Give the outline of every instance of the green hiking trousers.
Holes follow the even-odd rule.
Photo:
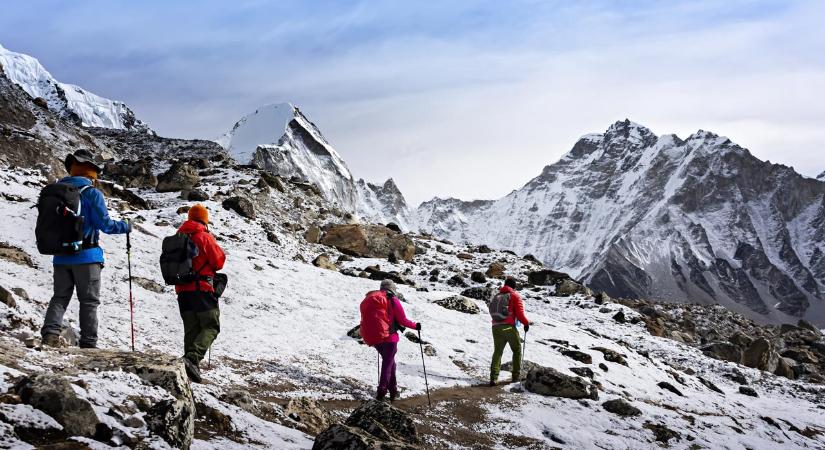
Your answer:
[[[490,371],[490,381],[497,382],[500,371],[501,361],[505,346],[509,345],[513,355],[512,369],[513,380],[518,380],[520,375],[522,350],[521,347],[521,341],[519,333],[515,326],[511,325],[494,325],[492,329],[494,344],[494,351]]]
[[[220,312],[217,300],[211,292],[180,292],[178,296],[179,308],[184,328],[184,356],[196,365],[200,363],[220,332]]]

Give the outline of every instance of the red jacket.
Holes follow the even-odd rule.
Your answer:
[[[494,321],[493,325],[500,325],[504,324],[515,325],[516,319],[521,323],[528,326],[530,323],[525,314],[523,301],[519,294],[513,289],[508,286],[504,286],[500,288],[500,293],[510,293],[510,299],[508,307],[509,313],[508,317],[504,321],[498,322]]]
[[[199,251],[198,255],[193,258],[193,269],[200,275],[206,277],[210,277],[223,268],[225,261],[225,255],[223,251],[217,243],[214,237],[208,230],[206,226],[198,222],[188,220],[179,228],[178,232],[190,235],[190,239],[195,243]],[[175,285],[176,292],[190,292],[199,290],[194,281],[190,283],[181,285]],[[203,280],[198,282],[200,285],[200,291],[210,292],[214,292],[212,285],[208,282]]]

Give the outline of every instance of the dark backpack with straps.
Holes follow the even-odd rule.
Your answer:
[[[81,214],[82,203],[81,198],[82,193],[91,186],[78,187],[70,184],[57,182],[47,185],[41,190],[37,204],[38,214],[35,230],[38,251],[45,255],[71,255],[76,254],[85,249],[96,247],[96,243],[91,242],[91,236],[85,237],[83,233],[84,218]]]
[[[168,285],[176,285],[185,284],[201,279],[198,274],[204,267],[194,270],[193,263],[193,258],[199,255],[199,250],[196,244],[192,240],[190,235],[182,233],[175,233],[177,234],[164,238],[162,245],[162,252],[160,258],[160,263],[161,271],[164,281]]]

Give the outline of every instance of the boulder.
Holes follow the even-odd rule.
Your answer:
[[[479,300],[486,302],[489,302],[492,297],[497,293],[497,289],[489,287],[472,287],[462,291],[461,294],[462,296]]]
[[[533,255],[531,254],[525,254],[523,257],[524,260],[532,262],[539,265],[543,265],[544,264]]]
[[[467,287],[468,285],[465,280],[460,274],[456,274],[448,279],[446,283],[451,286],[460,287]]]
[[[595,374],[591,368],[585,367],[570,367],[569,370],[579,376],[593,380],[595,379]]]
[[[656,441],[665,443],[666,445],[670,440],[674,439],[678,441],[681,440],[681,435],[677,432],[669,428],[663,424],[655,424],[648,422],[643,425],[643,427],[651,430],[654,434]]]
[[[527,391],[546,396],[560,397],[574,399],[587,399],[598,400],[598,392],[594,385],[582,378],[563,374],[552,368],[544,367],[539,367],[529,370],[524,386]]]
[[[337,271],[338,269],[336,265],[331,261],[329,257],[326,253],[322,253],[315,258],[312,262],[313,265],[317,267],[329,270]]]
[[[15,308],[16,304],[13,294],[8,290],[2,286],[0,286],[0,302],[6,305],[11,308]]]
[[[571,279],[571,278],[568,274],[548,269],[542,269],[544,270],[532,271],[527,274],[528,282],[535,285],[555,285],[561,282],[561,281]]]
[[[522,360],[520,378],[522,380],[526,379],[528,373],[532,370],[537,368],[541,368],[541,366],[531,361],[527,360]],[[507,361],[501,365],[501,370],[512,372],[513,370],[512,361]]]
[[[380,225],[358,224],[348,224],[344,225],[334,225],[329,228],[319,243],[336,248],[342,252],[353,256],[375,258],[386,258],[392,253],[400,260],[411,262],[415,254],[415,246],[413,241],[405,235],[398,233]]]
[[[745,366],[762,370],[773,373],[776,369],[779,359],[779,355],[775,352],[772,343],[763,337],[755,340],[745,351],[743,354],[742,362]]]
[[[739,393],[748,396],[754,397],[758,397],[758,393],[751,387],[749,386],[740,386],[739,389]]]
[[[473,255],[468,253],[459,253],[456,255],[459,259],[467,261],[474,259]]]
[[[37,268],[37,266],[32,259],[30,255],[20,248],[7,243],[0,241],[0,258],[16,264],[26,266],[32,268]]]
[[[192,190],[200,181],[200,177],[195,167],[189,164],[182,162],[175,162],[167,171],[158,176],[158,182],[156,188],[157,192],[173,192],[185,190]]]
[[[99,421],[92,405],[86,400],[78,397],[68,379],[52,374],[40,373],[21,379],[15,386],[15,392],[19,395],[22,402],[42,411],[49,415],[64,427],[65,431],[71,435],[94,437]]]
[[[623,355],[613,350],[601,347],[594,347],[590,349],[593,350],[598,351],[602,353],[604,358],[606,361],[616,363],[627,366],[628,365]]]
[[[576,282],[571,279],[565,279],[560,282],[556,287],[555,295],[560,296],[570,296],[578,294],[585,295],[592,295],[592,291],[588,288]]]
[[[610,400],[603,403],[602,406],[605,410],[614,414],[624,417],[638,416],[642,414],[641,410],[640,410],[623,399],[613,399],[615,400]]]
[[[286,187],[283,180],[280,176],[267,172],[261,172],[261,178],[266,184],[275,189],[281,192],[286,192]]]
[[[304,234],[304,238],[308,243],[315,244],[320,243],[322,231],[317,225],[313,225],[308,228]]]
[[[387,228],[398,233],[402,233],[402,230],[398,224],[391,222],[385,225]]]
[[[798,322],[797,326],[798,328],[810,331],[814,333],[818,336],[821,336],[822,334],[821,330],[817,327],[806,320],[800,319]]]
[[[476,252],[484,254],[492,253],[493,250],[487,245],[483,244],[482,244],[475,249]]]
[[[317,435],[330,426],[335,421],[330,413],[314,400],[307,398],[294,398],[288,402],[285,412],[288,417],[297,423],[300,430],[312,435]]]
[[[780,357],[778,361],[777,367],[774,373],[779,376],[781,376],[790,379],[796,379],[796,373],[794,367],[797,365],[795,361],[789,358],[784,357]]]
[[[149,158],[140,160],[123,160],[116,162],[110,162],[105,165],[103,173],[104,177],[126,188],[155,188],[158,184],[158,178],[153,174],[152,162]]]
[[[487,279],[484,273],[477,271],[473,272],[472,271],[471,278],[470,276],[472,282],[479,283],[486,283]]]
[[[222,202],[222,207],[227,210],[231,210],[243,217],[251,219],[255,219],[256,215],[254,205],[249,199],[239,196],[235,196],[227,199]]]
[[[722,360],[741,364],[743,352],[740,348],[733,344],[725,342],[715,342],[700,348],[705,355]]]
[[[361,449],[414,450],[423,448],[412,418],[406,413],[384,402],[372,401],[363,404],[352,413],[344,424],[334,425],[328,428],[317,436],[313,446],[313,450]]]
[[[485,273],[486,276],[491,278],[502,279],[505,277],[505,272],[506,268],[503,264],[498,262],[495,262],[490,265]]]
[[[568,349],[561,350],[561,354],[572,359],[585,364],[592,364],[592,356],[586,353],[580,351]]]
[[[479,314],[481,311],[474,301],[469,298],[459,295],[457,295],[433,302],[436,304],[445,308],[468,314]]]
[[[623,310],[619,310],[613,317],[612,315],[612,319],[618,323],[623,324],[627,322],[625,314]]]
[[[665,390],[667,390],[681,397],[684,397],[684,394],[678,389],[674,386],[668,382],[663,381],[658,383],[656,385]]]
[[[209,195],[201,189],[194,189],[190,191],[182,191],[187,193],[185,199],[189,201],[200,202],[209,200]]]

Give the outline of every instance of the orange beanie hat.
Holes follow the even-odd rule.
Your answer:
[[[188,214],[188,219],[193,221],[197,221],[202,223],[208,226],[209,220],[208,210],[202,204],[197,204],[189,209]]]

